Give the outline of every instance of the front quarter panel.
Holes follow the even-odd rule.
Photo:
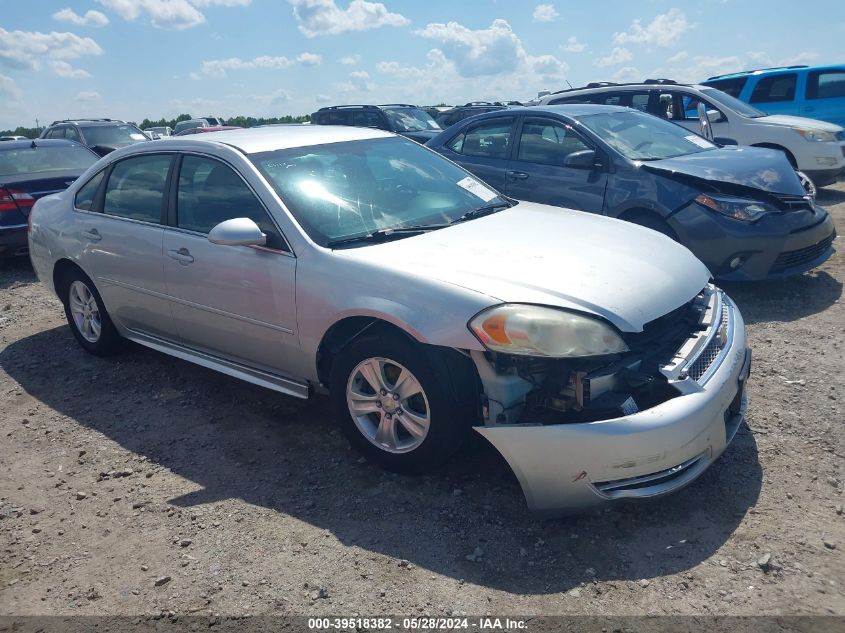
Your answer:
[[[304,358],[312,359],[311,367],[305,368],[309,381],[318,382],[316,362],[317,351],[325,333],[336,323],[344,318],[356,316],[373,317],[393,324],[421,343],[462,349],[483,350],[483,346],[469,331],[467,323],[475,314],[499,301],[486,295],[450,284],[401,272],[344,256],[343,251],[333,251],[315,247],[301,256],[297,273],[297,318]]]

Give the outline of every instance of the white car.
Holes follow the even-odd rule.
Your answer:
[[[816,186],[824,186],[835,182],[845,175],[845,131],[842,127],[819,120],[783,115],[769,115],[717,89],[705,86],[679,84],[666,80],[649,80],[641,84],[591,84],[586,88],[561,91],[543,97],[538,104],[592,103],[629,106],[665,118],[696,132],[700,129],[697,105],[702,102],[707,109],[715,141],[724,145],[731,144],[767,147],[783,151],[793,166],[808,176]]]

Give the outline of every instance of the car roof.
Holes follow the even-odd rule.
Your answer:
[[[591,104],[558,104],[556,105],[546,105],[513,107],[507,108],[507,114],[516,113],[535,114],[539,112],[545,112],[575,117],[606,112],[630,112],[631,108],[613,105]],[[494,118],[502,114],[502,111],[495,111],[478,116],[483,116]]]
[[[65,146],[86,147],[75,141],[64,139],[28,139],[24,140],[4,141],[0,147],[1,150],[12,149],[20,149],[30,147],[34,144],[37,147],[61,147]]]
[[[162,149],[187,143],[208,143],[223,144],[234,147],[247,154],[340,142],[395,137],[394,134],[373,128],[326,125],[281,124],[238,129],[217,131],[213,133],[174,137],[157,141],[156,147]]]
[[[626,83],[622,84],[615,84],[586,88],[569,89],[547,95],[543,99],[548,99],[563,98],[567,96],[576,96],[580,93],[596,93],[621,91],[642,90],[697,89],[707,88],[707,86],[696,84],[666,83]]]
[[[758,76],[784,74],[788,73],[805,72],[845,70],[845,65],[838,65],[811,66],[803,65],[797,65],[747,70],[713,76],[708,78],[706,81],[740,78],[744,78],[752,76]]]

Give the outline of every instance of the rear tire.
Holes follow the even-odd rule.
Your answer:
[[[365,336],[353,342],[338,355],[332,366],[330,377],[330,392],[336,416],[342,430],[354,448],[370,460],[391,471],[416,473],[430,470],[450,457],[462,444],[470,427],[467,411],[453,400],[425,350],[399,334],[389,332]]]
[[[78,342],[85,350],[94,355],[105,356],[117,353],[122,349],[123,339],[118,333],[106,310],[101,297],[90,278],[77,268],[66,272],[62,277],[60,296],[63,302],[66,316],[71,331]]]

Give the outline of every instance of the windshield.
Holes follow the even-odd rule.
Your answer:
[[[579,121],[609,145],[631,160],[656,160],[686,155],[715,149],[716,145],[680,126],[651,115],[633,110],[621,110],[580,116],[576,117]]]
[[[384,111],[390,122],[394,130],[400,132],[410,132],[426,130],[440,130],[441,128],[433,118],[425,111],[417,108],[404,108],[396,109],[385,108]]]
[[[146,136],[133,126],[129,125],[122,125],[114,126],[111,125],[107,126],[100,126],[82,127],[82,132],[85,138],[87,145],[92,146],[102,145],[109,146],[113,146],[128,145],[136,142],[148,140]]]
[[[69,146],[41,146],[10,149],[0,149],[0,176],[7,176],[39,173],[53,171],[71,171],[81,173],[100,158],[83,146],[77,145]]]
[[[767,116],[767,113],[757,109],[738,99],[722,91],[712,88],[702,88],[701,93],[715,102],[733,110],[742,116],[750,118],[757,118]]]
[[[312,239],[323,246],[335,241],[367,235],[377,231],[407,227],[443,225],[455,221],[466,213],[491,204],[509,204],[506,200],[461,168],[410,140],[398,138],[381,138],[298,148],[253,154],[249,158],[274,187],[290,211]]]

